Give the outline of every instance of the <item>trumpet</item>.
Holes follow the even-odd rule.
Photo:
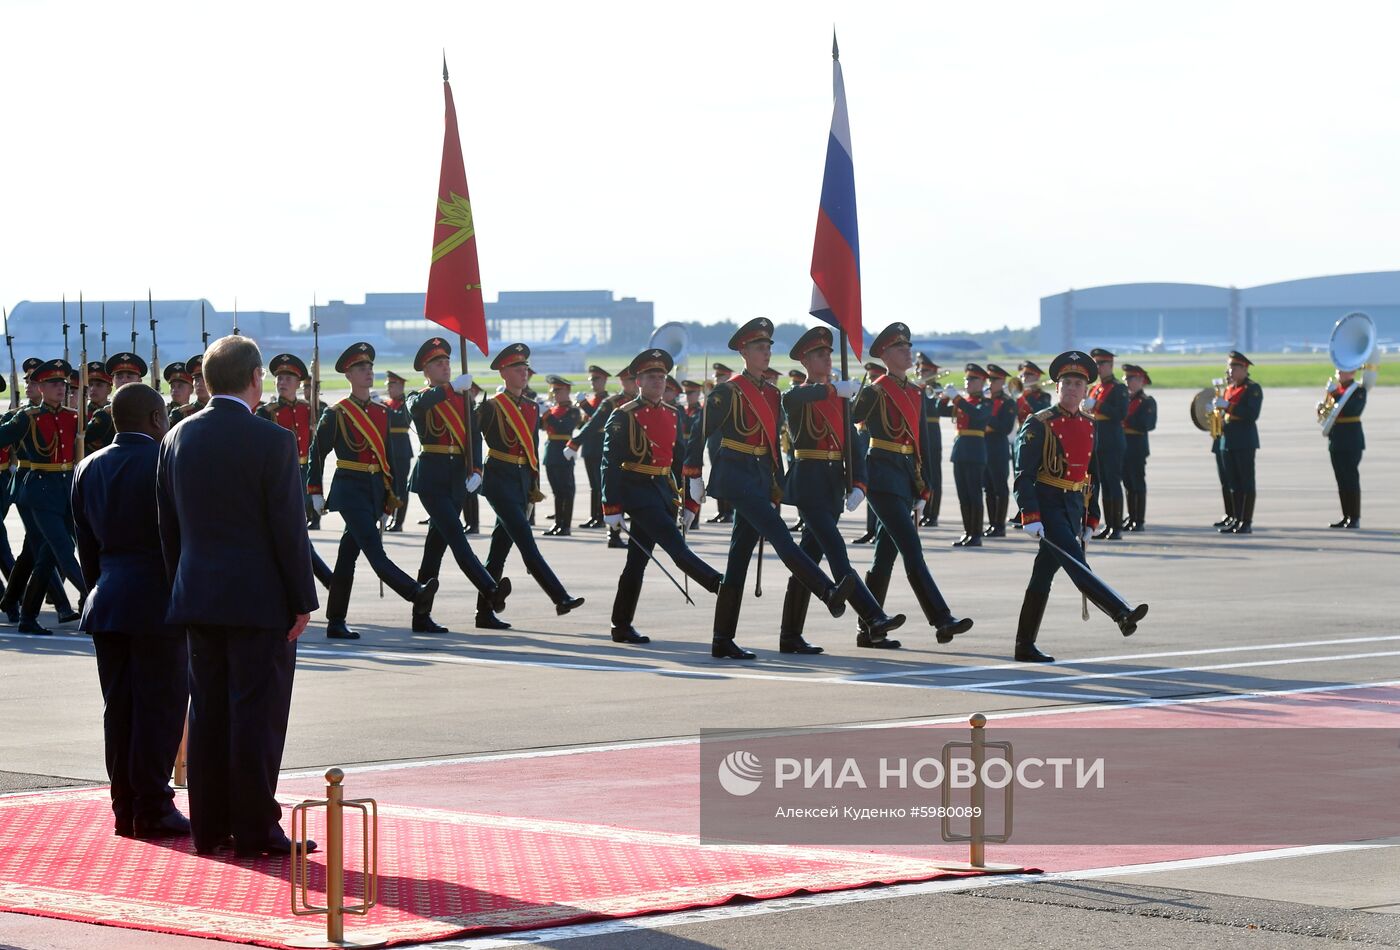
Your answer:
[[[1219,439],[1223,432],[1225,415],[1224,410],[1216,409],[1213,404],[1209,422],[1211,439]],[[1217,378],[1211,381],[1215,399],[1223,398],[1225,390],[1225,379]]]
[[[1213,379],[1212,386],[1201,389],[1192,399],[1190,406],[1190,414],[1193,424],[1202,431],[1208,432],[1213,440],[1219,438],[1223,430],[1224,422],[1224,413],[1214,408],[1215,400],[1224,397],[1225,379]]]
[[[1006,391],[1013,396],[1018,398],[1025,393],[1037,393],[1041,391],[1042,383],[1040,378],[1028,384],[1020,376],[1012,377],[1007,379],[1005,386]]]

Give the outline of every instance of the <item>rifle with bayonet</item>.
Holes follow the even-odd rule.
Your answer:
[[[205,300],[201,300],[201,330],[202,352],[207,350],[208,346],[208,339],[209,335],[206,326]]]
[[[80,462],[84,458],[89,384],[86,345],[86,327],[83,304],[83,298],[80,291],[79,308],[80,358],[79,380],[79,398],[77,408],[77,433],[74,448],[74,463]]]
[[[153,303],[150,289],[148,287],[148,312],[149,326],[152,337],[152,354],[149,368],[152,386],[158,393],[162,391],[156,328],[158,322],[154,316]]]
[[[238,324],[238,312],[237,301],[235,297],[234,301],[233,314],[233,323],[232,332],[234,336],[239,336],[240,332]]]
[[[64,346],[64,353],[63,358],[65,362],[70,362],[69,339],[69,331],[70,327],[66,315],[66,293],[62,297],[62,331]]]
[[[105,300],[101,305],[101,332],[102,354],[102,359],[104,366],[108,359],[107,340],[107,333],[105,321]]]
[[[3,310],[4,328],[4,333],[10,361],[10,387],[11,391],[10,408],[11,412],[18,409],[20,403],[19,386],[17,370],[13,347],[13,335],[9,334],[8,327],[8,317],[7,310]]]
[[[137,347],[137,305],[134,299],[131,304],[131,319],[130,348],[129,352],[135,354]]]

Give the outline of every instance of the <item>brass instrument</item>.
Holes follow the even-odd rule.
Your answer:
[[[1333,384],[1340,382],[1340,372],[1360,372],[1359,386],[1368,389],[1376,383],[1377,367],[1371,360],[1375,353],[1377,337],[1374,321],[1367,314],[1358,311],[1348,314],[1336,323],[1329,339],[1329,355],[1338,372],[1326,380],[1324,394],[1316,407],[1316,416],[1324,438],[1329,435],[1357,387],[1350,385],[1338,400]]]
[[[1212,440],[1219,438],[1223,432],[1224,420],[1224,412],[1214,407],[1215,399],[1223,398],[1225,387],[1225,380],[1217,378],[1211,381],[1213,386],[1201,389],[1193,398],[1190,405],[1190,413],[1191,419],[1198,429],[1209,433]]]

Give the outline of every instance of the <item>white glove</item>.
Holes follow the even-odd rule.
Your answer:
[[[683,514],[684,525],[688,529],[694,526],[698,520],[698,513],[685,508]]]
[[[571,462],[575,460],[578,454],[576,450],[571,447],[566,446],[563,452],[565,459]]]
[[[478,473],[473,472],[465,481],[465,488],[468,493],[476,493],[479,489],[482,483],[482,476]]]
[[[848,399],[853,399],[861,388],[858,382],[851,380],[842,380],[832,384],[838,396]]]
[[[1086,544],[1091,539],[1094,532],[1094,528],[1086,525],[1083,528],[1081,532],[1081,541]]]
[[[945,397],[949,399],[952,399],[959,395],[959,390],[951,384],[945,386],[942,392]]]
[[[846,499],[846,510],[852,513],[865,499],[865,494],[863,490],[858,487],[853,487]]]
[[[920,497],[914,505],[914,512],[919,515],[921,515],[925,509],[927,500]]]
[[[452,388],[459,393],[467,393],[470,389],[474,378],[468,373],[463,373],[455,378],[452,383]]]
[[[1039,522],[1028,523],[1022,526],[1022,533],[1027,537],[1038,540],[1044,535],[1045,531],[1043,523]]]
[[[692,477],[689,482],[689,493],[692,500],[699,504],[703,503],[705,497],[704,480],[698,477]]]
[[[1088,412],[1092,411],[1097,404],[1097,400],[1093,397],[1086,397],[1081,404],[1082,411]]]
[[[623,515],[620,513],[616,514],[604,514],[604,522],[609,528],[621,526],[623,521]]]
[[[1222,410],[1228,408],[1229,404],[1227,400],[1222,397],[1216,397],[1212,402],[1213,409]]]
[[[576,402],[580,404],[584,404],[587,402],[589,394],[584,392],[580,392],[574,396]]]
[[[311,502],[313,509],[318,515],[321,514],[325,505],[324,498],[321,494],[311,495]]]

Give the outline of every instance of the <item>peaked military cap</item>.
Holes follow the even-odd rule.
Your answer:
[[[192,383],[192,379],[185,363],[180,361],[167,364],[163,371],[163,376],[167,383],[172,383],[178,380],[188,383]]]
[[[987,371],[977,363],[969,362],[965,364],[964,373],[964,377],[978,377],[986,379],[988,375]]]
[[[634,377],[649,371],[661,370],[669,375],[674,366],[674,359],[668,351],[658,348],[652,348],[643,351],[634,358],[623,372],[625,376],[630,376]]]
[[[40,383],[56,379],[66,381],[70,380],[72,375],[72,368],[67,361],[60,359],[53,359],[42,362],[31,371],[31,381]]]
[[[32,381],[30,378],[34,369],[41,365],[44,361],[37,357],[29,357],[24,360],[21,366],[26,381]]]
[[[679,382],[673,377],[675,376],[667,375],[665,383],[665,387],[666,391],[673,391],[678,394],[681,392],[681,387]]]
[[[96,380],[109,383],[112,383],[112,377],[106,372],[106,364],[100,361],[89,361],[87,365],[87,373],[89,382]]]
[[[113,355],[106,361],[106,371],[114,378],[117,373],[124,372],[134,373],[143,377],[148,371],[148,365],[139,355],[129,352],[122,352]]]
[[[393,382],[398,382],[407,383],[407,378],[391,370],[385,370],[386,381]]]
[[[560,385],[571,388],[572,384],[569,380],[556,374],[547,374],[546,381],[550,386]]]
[[[606,378],[610,378],[612,374],[600,366],[592,364],[587,367],[587,372],[591,375],[601,375]]]
[[[931,364],[932,362],[924,351],[919,351],[914,354],[914,360],[916,365],[923,364]]]
[[[452,353],[451,344],[443,337],[434,337],[424,342],[417,351],[413,364],[414,370],[421,372],[426,364],[434,359],[445,356],[450,357]]]
[[[1067,351],[1055,357],[1051,362],[1049,371],[1052,380],[1058,381],[1063,377],[1069,375],[1078,375],[1083,377],[1086,381],[1097,378],[1098,374],[1094,361],[1090,356],[1078,351]]]
[[[497,371],[507,367],[524,364],[528,365],[530,353],[528,346],[523,343],[514,343],[502,348],[490,364],[490,368]]]
[[[701,391],[704,387],[701,382],[689,378],[682,381],[683,388],[687,391]]]
[[[711,367],[714,372],[720,372],[730,374],[732,375],[734,371],[731,368],[724,364],[716,361]]]
[[[911,335],[908,326],[901,322],[896,322],[887,326],[877,334],[870,346],[870,356],[879,359],[886,348],[897,344],[907,344],[911,342]]]
[[[806,373],[799,369],[791,369],[787,374],[790,379],[794,381],[795,384],[804,384],[808,377]]]
[[[1026,360],[1019,363],[1017,368],[1019,373],[1024,373],[1028,372],[1043,376],[1045,374],[1037,364],[1030,360]]]
[[[834,340],[832,332],[828,326],[817,326],[809,329],[798,339],[789,352],[789,358],[796,360],[800,360],[809,353],[823,348],[834,349]]]
[[[865,363],[863,367],[871,378],[877,378],[883,375],[887,372],[885,367],[881,364],[872,361]]]
[[[764,341],[772,343],[773,325],[772,321],[763,317],[758,317],[749,321],[739,328],[729,340],[728,347],[732,350],[738,351],[744,346],[750,343]]]
[[[304,362],[295,355],[287,353],[276,354],[270,361],[268,368],[270,373],[274,376],[284,373],[290,373],[297,376],[299,380],[309,378],[309,372]]]
[[[1125,375],[1125,377],[1134,375],[1141,376],[1145,385],[1151,385],[1151,381],[1150,376],[1144,368],[1138,365],[1125,363],[1123,367]]]
[[[628,367],[624,367],[617,375],[620,381],[628,381],[635,380],[636,374]]]
[[[1228,360],[1231,363],[1247,366],[1253,366],[1252,361],[1239,351],[1235,350],[1231,350],[1228,355]]]
[[[202,378],[203,374],[202,368],[203,358],[203,354],[198,354],[191,357],[185,361],[186,368],[191,377],[191,382],[195,378]]]
[[[989,379],[1000,379],[1005,380],[1009,375],[1007,371],[996,364],[988,363],[986,367],[987,375]]]
[[[1103,360],[1112,360],[1116,358],[1114,353],[1103,348],[1092,348],[1089,355],[1096,361]]]
[[[6,392],[7,386],[3,375],[0,375],[0,393]]]
[[[375,359],[375,351],[372,345],[366,342],[357,342],[348,347],[338,358],[334,367],[337,373],[345,373],[352,367],[361,363],[373,363]]]

